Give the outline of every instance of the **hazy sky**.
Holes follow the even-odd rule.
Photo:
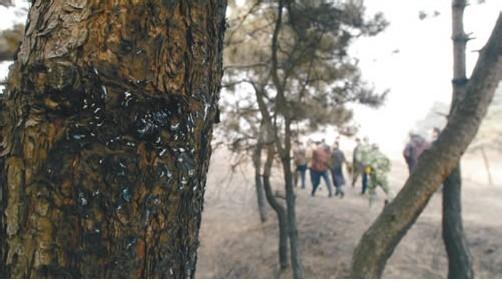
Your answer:
[[[386,105],[377,110],[360,107],[355,107],[356,120],[361,126],[361,136],[368,136],[373,142],[377,142],[386,153],[397,157],[406,141],[408,133],[419,119],[423,119],[432,105],[437,101],[449,103],[451,96],[452,60],[451,24],[451,0],[366,0],[367,11],[369,15],[381,10],[391,24],[384,33],[376,37],[359,39],[352,48],[352,55],[359,58],[364,78],[380,90],[391,89]],[[475,51],[484,46],[498,15],[502,10],[502,0],[486,0],[486,4],[478,5],[476,0],[472,0],[472,5],[465,10],[465,30],[476,38],[468,43],[468,69],[470,73],[478,55]],[[0,6],[0,29],[8,27],[14,22],[24,22],[23,18],[12,9],[8,10]],[[7,65],[3,63],[0,67],[0,78],[6,75]],[[423,20],[418,19],[419,11],[432,15]],[[325,136],[330,143],[334,138],[334,133]],[[434,11],[439,11],[439,16],[433,17]]]
[[[449,104],[451,97],[452,59],[451,24],[451,0],[366,0],[367,13],[382,11],[391,24],[383,34],[376,37],[361,39],[353,46],[352,55],[360,59],[360,65],[365,79],[374,84],[376,88],[382,90],[387,88],[391,90],[386,105],[378,110],[356,107],[356,119],[361,125],[361,133],[379,144],[389,154],[397,154],[401,151],[409,132],[418,120],[422,120],[436,100]],[[476,0],[472,0],[472,5],[467,7],[465,14],[465,31],[476,38],[468,42],[467,59],[468,76],[478,57],[476,50],[481,49],[489,36],[499,14],[502,10],[502,0],[487,0],[485,4],[478,5]],[[436,17],[428,17],[421,21],[418,16],[421,10],[433,16],[435,10],[441,13]],[[399,49],[398,53],[392,52]]]

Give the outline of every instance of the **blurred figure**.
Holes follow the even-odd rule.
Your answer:
[[[410,175],[414,168],[420,156],[430,145],[423,137],[412,132],[410,134],[410,139],[403,151],[403,155],[408,167]]]
[[[356,138],[355,140],[356,142],[356,146],[353,150],[352,157],[352,180],[351,185],[353,189],[357,180],[362,173],[363,169],[363,165],[362,164],[358,158],[359,151],[361,147],[361,142],[360,138]]]
[[[315,150],[316,146],[315,141],[314,143],[312,139],[308,139],[307,144],[306,152],[307,164],[308,168],[310,168],[312,163],[312,159],[313,153]]]
[[[335,196],[340,195],[340,199],[344,197],[344,191],[345,179],[343,173],[343,163],[347,164],[347,162],[344,153],[340,150],[338,142],[334,142],[333,150],[331,153],[331,172],[333,183],[336,189]]]
[[[330,147],[326,142],[325,138],[323,138],[321,142],[321,146],[322,146],[328,151],[330,151],[331,148]]]
[[[437,140],[441,132],[441,131],[438,127],[434,127],[432,130],[432,142],[430,143],[434,144]]]
[[[369,145],[369,141],[368,137],[364,137],[363,142],[359,144],[359,146],[355,153],[355,159],[354,163],[360,164],[359,165],[358,169],[360,170],[359,173],[362,177],[362,188],[361,193],[362,195],[366,193],[368,185],[368,176],[365,170],[366,165],[365,160],[369,159],[368,158],[368,155],[371,149],[371,146]],[[356,165],[353,169],[357,169]],[[355,184],[355,181],[352,182]]]
[[[311,195],[314,196],[317,189],[320,183],[321,176],[323,178],[328,188],[329,192],[329,197],[332,197],[332,188],[331,183],[329,180],[328,172],[329,166],[330,156],[329,149],[320,142],[316,142],[316,148],[313,152],[312,163],[310,170],[311,170],[311,179],[313,188]]]
[[[379,150],[378,145],[373,144],[368,154],[366,155],[367,159],[363,160],[366,165],[365,170],[368,176],[368,187],[369,191],[370,207],[376,198],[376,188],[379,187],[383,190],[386,195],[385,205],[390,201],[390,193],[387,176],[391,168],[391,164],[389,159]]]
[[[300,177],[301,183],[301,189],[305,189],[305,179],[307,167],[307,151],[302,142],[298,141],[295,142],[295,147],[293,150],[293,156],[296,169],[294,175],[294,183],[296,188],[298,185],[298,177]]]

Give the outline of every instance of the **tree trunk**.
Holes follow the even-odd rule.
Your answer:
[[[298,234],[296,224],[295,201],[294,188],[292,176],[290,151],[291,149],[291,124],[287,107],[288,104],[284,94],[287,77],[282,82],[279,77],[279,65],[278,61],[279,41],[279,36],[282,24],[283,9],[285,4],[287,4],[289,0],[286,0],[286,3],[282,0],[278,0],[277,16],[272,37],[271,50],[271,64],[272,62],[271,77],[277,93],[277,102],[278,110],[284,118],[285,133],[284,146],[279,137],[279,129],[275,125],[275,143],[280,156],[283,168],[285,184],[288,224],[288,229],[291,253],[291,260],[293,272],[293,278],[300,279],[304,277],[304,273],[300,253],[298,246]]]
[[[473,271],[471,263],[471,255],[467,245],[463,229],[461,209],[461,173],[460,164],[459,162],[452,172],[446,179],[443,186],[443,218],[442,222],[443,230],[443,240],[445,244],[448,260],[448,278],[473,278]],[[453,63],[454,61],[452,88],[453,86],[452,104],[450,113],[455,110],[456,106],[465,95],[465,87],[467,82],[466,73],[466,58],[465,53],[468,36],[465,34],[463,26],[463,15],[466,4],[466,0],[452,0],[452,29],[453,51]]]
[[[473,271],[471,263],[471,257],[464,234],[461,213],[461,196],[460,189],[461,185],[460,168],[458,165],[446,179],[444,183],[443,194],[443,219],[442,223],[443,227],[442,234],[448,257],[448,278],[452,279],[467,278],[473,278]]]
[[[288,253],[288,227],[286,210],[277,200],[274,196],[271,185],[270,180],[272,166],[275,153],[273,145],[269,145],[267,151],[267,157],[266,162],[264,166],[263,181],[265,193],[268,202],[277,215],[279,227],[279,260],[281,271],[287,268],[289,264]]]
[[[255,172],[255,185],[256,193],[258,208],[259,213],[261,222],[265,222],[267,218],[266,213],[266,209],[265,198],[262,179],[261,172],[261,162],[262,162],[261,158],[263,147],[262,138],[259,137],[257,143],[253,152],[253,164]]]
[[[198,239],[206,177],[211,151],[212,124],[217,120],[217,103],[222,73],[222,49],[226,0],[190,1],[39,1],[32,2],[25,36],[8,81],[8,90],[2,102],[0,117],[2,147],[0,152],[1,216],[0,274],[6,278],[167,278],[183,278],[194,277]]]
[[[494,95],[496,89],[502,77],[502,27],[502,15],[500,15],[492,34],[486,46],[480,51],[480,55],[472,76],[466,87],[466,95],[457,105],[455,110],[451,114],[446,127],[435,144],[421,156],[414,170],[399,193],[393,201],[387,205],[371,226],[364,234],[354,252],[352,263],[351,276],[357,278],[377,278],[381,276],[387,260],[391,255],[399,242],[413,224],[427,204],[430,198],[451,172],[458,164],[461,156],[475,136],[481,122]]]
[[[293,273],[293,277],[296,279],[300,279],[304,278],[304,273],[299,246],[298,234],[296,222],[295,201],[295,197],[293,182],[293,176],[291,166],[291,158],[290,154],[291,144],[290,120],[286,118],[285,127],[286,134],[285,135],[285,149],[281,156],[281,160],[283,169],[285,185],[287,210],[289,239],[291,254],[290,253]]]

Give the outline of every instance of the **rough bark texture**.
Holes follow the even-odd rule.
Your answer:
[[[217,118],[217,103],[222,71],[222,49],[226,0],[140,1],[96,0],[47,1],[39,0],[32,3],[24,38],[16,62],[9,75],[8,90],[2,101],[0,117],[1,134],[0,201],[1,217],[0,274],[4,277],[43,278],[47,277],[134,278],[193,277],[196,263],[196,253],[206,177],[209,162],[212,125]]]
[[[262,164],[262,160],[263,142],[261,137],[259,135],[258,140],[253,152],[253,164],[255,172],[255,185],[257,201],[258,208],[260,219],[262,223],[267,220],[266,207],[262,176],[261,177]],[[261,133],[258,134],[261,135]]]
[[[372,225],[364,234],[354,252],[352,263],[351,276],[357,278],[377,278],[381,276],[387,260],[391,255],[399,242],[413,224],[427,204],[430,198],[445,179],[457,165],[461,156],[475,136],[482,120],[492,99],[496,88],[502,77],[502,15],[500,15],[492,34],[486,46],[480,51],[480,55],[472,76],[466,86],[466,95],[457,105],[455,110],[451,114],[447,126],[435,144],[423,154],[419,160],[415,169],[401,190],[393,201],[387,205]]]
[[[448,258],[448,278],[473,278],[472,260],[463,229],[461,205],[461,187],[462,187],[460,162],[446,179],[443,185],[443,203],[442,234]],[[463,15],[466,4],[466,0],[452,0],[452,29],[453,51],[453,78],[452,82],[453,90],[451,112],[454,112],[456,106],[459,102],[465,96],[467,79],[466,76],[466,44],[469,39],[464,31],[463,24]]]
[[[278,202],[273,193],[272,188],[270,181],[271,171],[274,157],[275,153],[273,146],[269,145],[267,151],[267,158],[264,167],[263,180],[264,188],[267,200],[270,205],[277,215],[279,227],[279,260],[281,271],[287,268],[289,264],[288,253],[288,221],[286,211],[286,209]]]

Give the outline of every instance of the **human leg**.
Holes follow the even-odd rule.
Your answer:
[[[311,169],[311,174],[312,190],[311,195],[314,196],[317,189],[320,183],[320,172],[316,171]]]
[[[327,186],[329,192],[329,196],[331,197],[333,192],[332,192],[333,190],[332,185],[329,179],[329,175],[327,170],[326,170],[321,173],[321,176],[324,180]]]

